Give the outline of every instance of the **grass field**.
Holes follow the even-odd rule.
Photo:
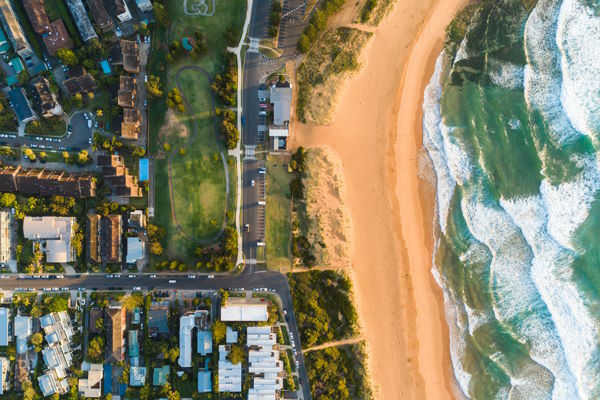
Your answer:
[[[283,167],[283,163],[288,163],[280,156],[274,156],[270,155],[267,160],[267,170],[266,229],[266,255],[267,267],[273,269],[289,268],[291,265],[290,250],[291,232],[291,211],[290,180],[291,176],[288,172],[287,167]]]
[[[226,207],[225,174],[221,158],[214,159],[223,150],[215,135],[211,110],[211,89],[205,75],[201,71],[185,70],[179,76],[183,95],[188,99],[191,109],[183,113],[175,113],[180,124],[159,133],[165,121],[166,105],[164,99],[150,102],[149,122],[150,126],[150,150],[153,154],[162,149],[163,142],[171,144],[174,204],[171,205],[168,190],[168,162],[166,158],[156,162],[156,201],[155,222],[167,229],[165,252],[167,256],[185,261],[193,259],[193,251],[198,245],[189,241],[178,231],[171,218],[171,206],[175,207],[178,222],[186,234],[196,239],[207,239],[219,231],[224,220]],[[169,1],[167,6],[172,22],[168,31],[156,30],[153,40],[153,53],[149,68],[150,73],[160,77],[165,94],[176,86],[176,73],[182,66],[197,65],[207,70],[212,80],[222,67],[222,55],[226,48],[223,33],[228,26],[236,26],[241,33],[245,11],[245,2],[241,0],[224,0],[217,3],[215,15],[211,17],[187,16],[183,13],[183,1]],[[180,40],[185,36],[193,36],[196,31],[204,32],[209,50],[208,54],[198,60],[184,56],[165,67],[165,57],[168,51],[167,44],[174,40]],[[196,122],[196,134],[193,139],[192,114]],[[180,148],[186,148],[186,154],[182,156],[178,152]],[[180,134],[187,126],[187,135]],[[230,183],[230,190],[236,186]]]

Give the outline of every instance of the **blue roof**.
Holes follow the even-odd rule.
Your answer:
[[[167,378],[169,374],[170,370],[170,369],[169,365],[166,365],[161,368],[154,368],[153,373],[153,385],[156,386],[163,386],[167,382]]]
[[[8,344],[8,325],[9,309],[7,308],[4,308],[0,309],[0,346],[7,346]]]
[[[212,332],[208,331],[198,331],[197,336],[197,352],[203,356],[207,354],[212,353]]]
[[[18,74],[25,69],[24,68],[22,61],[17,56],[9,61],[9,63],[12,67],[16,74]]]
[[[104,393],[111,393],[112,391],[112,366],[109,364],[104,364]]]
[[[20,87],[9,91],[8,93],[9,99],[12,101],[18,120],[23,121],[32,117],[33,117],[33,112],[30,107],[24,94],[23,89]]]
[[[210,371],[199,371],[198,374],[198,388],[197,392],[200,393],[205,393],[212,392],[212,388],[211,373]]]
[[[190,51],[194,48],[193,47],[188,37],[184,37],[182,40],[182,43],[185,50]]]
[[[16,75],[12,75],[6,78],[7,85],[12,86],[18,84],[18,76]]]
[[[138,357],[139,355],[138,330],[130,330],[128,333],[128,339],[129,347],[128,345],[129,356],[132,357]]]
[[[100,61],[100,64],[104,74],[108,76],[111,72],[111,70],[109,62],[105,59]]]
[[[147,181],[149,177],[149,162],[147,158],[143,158],[139,160],[139,180],[140,182]]]

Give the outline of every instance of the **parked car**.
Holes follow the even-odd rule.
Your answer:
[[[266,111],[259,111],[259,116],[265,116],[267,115]]]
[[[261,102],[266,102],[266,101],[265,97],[260,97],[259,100]]]
[[[133,287],[133,290],[135,291],[139,291],[142,289],[140,288],[142,287],[137,286]]]
[[[252,179],[250,183],[251,187],[254,187],[255,185],[255,181],[253,180]]]
[[[169,280],[168,283],[172,284],[176,283],[176,280]]]
[[[212,275],[208,275],[208,279],[213,279],[214,277],[214,275],[210,274]]]

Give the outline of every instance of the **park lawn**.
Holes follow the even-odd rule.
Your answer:
[[[290,248],[291,234],[291,211],[290,180],[291,176],[286,167],[282,166],[282,156],[268,156],[266,165],[267,171],[266,191],[267,189],[266,208],[266,255],[267,267],[273,269],[289,268],[291,265]]]

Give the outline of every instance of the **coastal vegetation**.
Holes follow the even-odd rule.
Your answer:
[[[334,271],[316,271],[288,274],[289,283],[297,322],[303,346],[307,348],[329,342],[350,338],[357,333],[358,316],[352,300],[352,284],[349,277],[345,274],[341,274]]]
[[[297,47],[300,52],[305,53],[309,51],[311,47],[317,40],[327,27],[328,19],[336,13],[341,10],[345,3],[345,0],[324,0],[320,5],[318,9],[314,11],[309,24],[307,25],[299,39]]]
[[[306,353],[305,360],[312,398],[337,400],[352,399],[368,400],[374,398],[370,384],[366,363],[367,355],[364,341],[356,344],[327,348]]]
[[[370,25],[377,26],[386,15],[392,8],[394,0],[366,0],[357,18],[357,22]]]
[[[338,27],[325,32],[321,38],[303,60],[297,71],[298,92],[297,103],[297,114],[300,121],[305,122],[311,122],[322,125],[330,123],[335,111],[335,104],[337,96],[343,86],[348,74],[358,70],[360,66],[359,55],[364,46],[372,35],[372,33],[348,27]]]

